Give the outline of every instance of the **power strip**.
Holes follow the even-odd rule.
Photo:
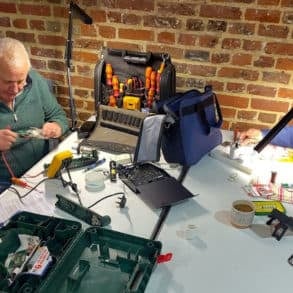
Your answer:
[[[214,149],[209,154],[209,156],[216,159],[245,173],[250,175],[251,173],[252,175],[252,167],[244,165],[242,161],[235,159],[230,159],[229,155],[223,151],[222,150]]]
[[[109,225],[112,219],[108,216],[102,216],[94,212],[87,208],[83,207],[76,203],[68,199],[61,195],[57,194],[56,193],[56,198],[57,196],[58,200],[55,204],[55,206],[68,213],[74,216],[90,225],[95,226],[101,226],[101,227]]]

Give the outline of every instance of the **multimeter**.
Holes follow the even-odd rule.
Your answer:
[[[117,181],[117,165],[115,161],[111,160],[109,164],[110,172],[110,181],[115,182]]]

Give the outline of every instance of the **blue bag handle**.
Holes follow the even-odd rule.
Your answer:
[[[195,112],[198,112],[206,129],[206,134],[210,134],[211,127],[218,128],[221,126],[223,121],[221,109],[216,95],[212,90],[211,86],[206,86],[203,94],[198,91],[193,89],[184,93],[183,96],[187,96],[191,93],[195,92],[197,96],[208,94],[210,91],[210,96],[204,100],[190,106],[183,107],[181,111],[183,116],[191,114]],[[167,114],[166,119],[166,126],[167,128],[174,123],[180,119],[179,114],[179,108],[178,111],[171,110],[170,106],[174,105],[179,102],[182,97],[182,93],[181,95],[176,96],[169,102],[163,104],[163,111]],[[218,118],[217,122],[213,124],[208,121],[205,108],[215,103],[216,105],[216,109]],[[179,103],[178,108],[181,107]]]

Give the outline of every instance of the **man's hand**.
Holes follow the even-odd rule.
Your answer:
[[[6,151],[10,149],[13,144],[16,140],[17,136],[17,133],[14,132],[9,129],[1,129],[0,132],[0,151]]]
[[[243,145],[255,144],[259,142],[262,138],[262,134],[260,130],[258,129],[251,128],[246,131],[241,132],[239,138],[240,144]]]
[[[46,122],[43,126],[42,131],[42,135],[47,138],[57,138],[61,136],[62,134],[62,130],[58,123],[54,122]]]

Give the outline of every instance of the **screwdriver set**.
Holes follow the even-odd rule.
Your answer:
[[[165,53],[139,52],[129,51],[116,49],[104,48],[101,53],[101,57],[95,68],[94,83],[95,87],[94,92],[96,107],[100,104],[131,110],[135,110],[142,111],[146,109],[152,109],[153,102],[161,99],[165,99],[174,95],[176,91],[176,75],[175,68],[171,61],[171,57]]]

